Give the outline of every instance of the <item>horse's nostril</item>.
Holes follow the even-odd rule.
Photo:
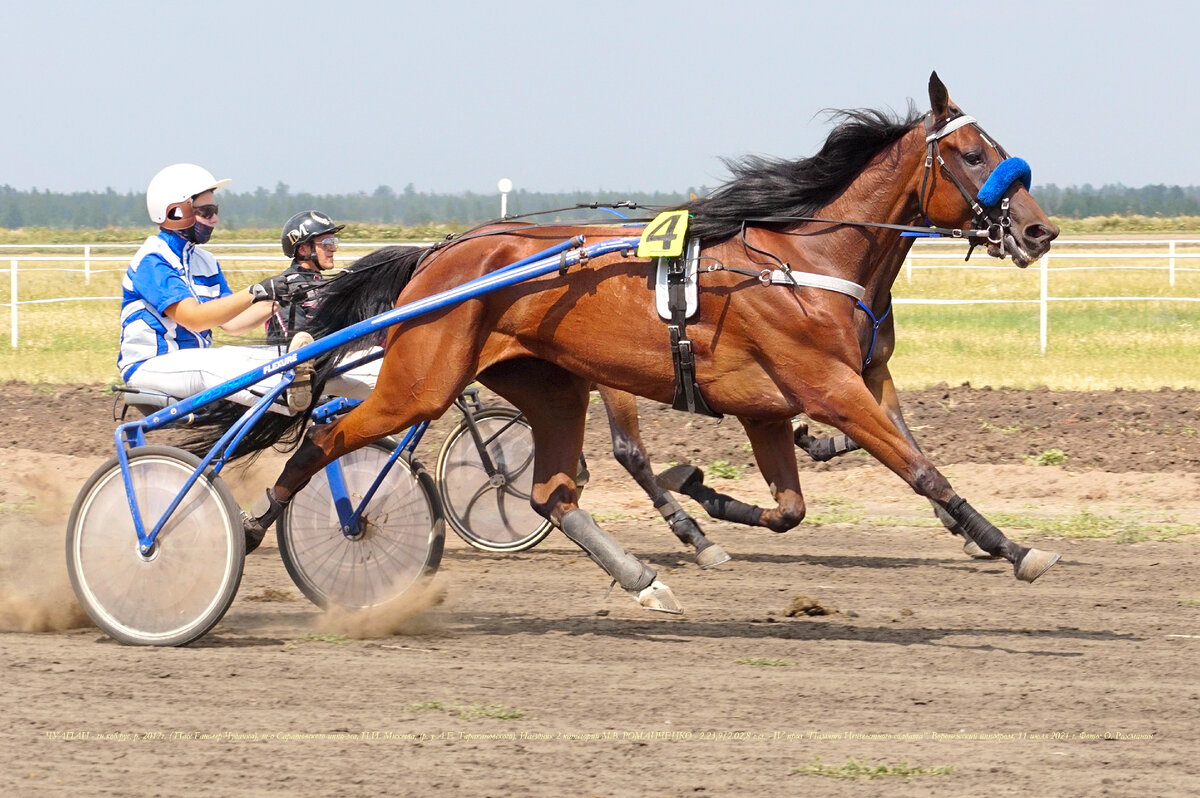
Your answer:
[[[1034,223],[1027,226],[1024,231],[1026,239],[1032,242],[1047,242],[1051,241],[1056,237],[1058,233],[1057,229],[1053,229],[1041,224]]]

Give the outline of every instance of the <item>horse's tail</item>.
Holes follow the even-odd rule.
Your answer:
[[[410,280],[416,267],[429,249],[421,247],[388,246],[363,256],[344,271],[320,287],[320,298],[316,312],[306,329],[315,338],[320,338],[391,309],[400,293]],[[275,445],[294,446],[303,436],[310,410],[290,416],[268,412],[248,431],[233,454],[234,459],[255,454]],[[201,420],[191,428],[191,435],[183,442],[183,447],[202,457],[218,442],[220,438],[245,412],[245,407],[224,402],[206,412]],[[364,349],[379,342],[354,339],[313,360],[313,397],[319,397],[342,357],[352,352]]]

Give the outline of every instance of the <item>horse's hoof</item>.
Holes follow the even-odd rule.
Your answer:
[[[730,561],[731,557],[717,544],[713,544],[696,553],[696,563],[703,569],[708,569]]]
[[[1035,549],[1029,549],[1019,562],[1014,564],[1014,575],[1020,580],[1031,583],[1051,568],[1060,558],[1060,554],[1052,552],[1047,552]]]
[[[963,549],[964,553],[971,558],[983,560],[988,559],[997,559],[997,557],[985,551],[976,543],[972,540],[967,539],[964,544]]]
[[[681,606],[675,598],[670,588],[658,580],[654,580],[650,585],[639,592],[629,591],[635,600],[645,609],[675,614],[682,614],[683,610]]]
[[[678,493],[687,493],[688,489],[703,484],[704,474],[699,468],[688,464],[681,464],[670,467],[656,476],[656,480],[660,487],[666,490]]]

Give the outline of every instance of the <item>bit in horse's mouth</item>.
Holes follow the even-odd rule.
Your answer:
[[[1013,235],[1008,234],[1004,236],[1005,248],[1012,256],[1013,261],[1016,266],[1023,269],[1029,266],[1035,259],[1030,253],[1020,246]]]

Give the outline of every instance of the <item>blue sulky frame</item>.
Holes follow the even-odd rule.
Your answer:
[[[586,246],[584,236],[576,236],[554,246],[451,289],[396,308],[353,325],[278,358],[254,370],[160,410],[144,418],[120,425],[115,434],[116,449],[141,554],[148,557],[161,530],[203,472],[209,468],[218,474],[240,442],[295,379],[294,365],[316,358],[344,344],[430,312],[575,265],[590,258],[637,249],[638,237],[610,239]],[[185,419],[200,409],[260,382],[264,378],[283,373],[280,383],[269,390],[237,420],[205,456],[162,515],[147,531],[133,488],[128,459],[128,448],[145,444],[145,433]],[[411,428],[359,505],[352,508],[348,500],[336,502],[342,532],[348,536],[357,534],[359,517],[397,458],[416,445],[427,423]],[[354,399],[334,399],[314,411],[313,421],[321,422],[355,405]],[[383,355],[379,353],[346,364],[341,371]],[[346,496],[345,485],[330,484],[336,495]],[[339,471],[330,478],[335,481],[341,477]]]

